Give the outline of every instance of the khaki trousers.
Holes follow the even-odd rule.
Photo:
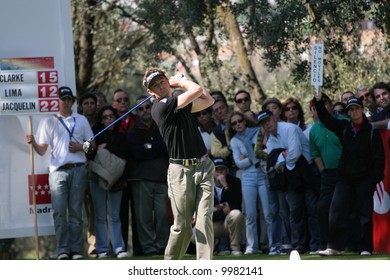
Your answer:
[[[214,237],[217,239],[223,237],[229,237],[230,241],[230,246],[231,250],[236,251],[241,251],[241,245],[243,233],[245,229],[245,219],[243,215],[239,209],[235,209],[231,210],[225,218],[226,220],[214,221]]]
[[[195,223],[194,227],[196,247],[196,258],[201,259],[208,260],[212,259],[213,254],[214,240],[213,223],[212,219],[214,200],[213,183],[214,166],[213,162],[208,157],[197,165],[185,166],[178,164],[170,164],[168,170],[168,193],[171,203],[174,220],[173,224],[170,229],[170,234],[165,253],[164,259],[171,260],[182,259],[188,248],[192,235],[192,227],[193,217],[195,217]]]

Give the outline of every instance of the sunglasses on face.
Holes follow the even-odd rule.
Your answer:
[[[232,127],[233,126],[237,126],[236,125],[241,123],[245,120],[241,119],[239,119],[239,120],[231,122]]]
[[[240,104],[244,102],[247,102],[251,99],[248,97],[247,97],[240,99],[236,99],[236,101],[235,102]]]
[[[151,108],[151,105],[147,105],[143,107],[140,107],[136,110],[140,111],[144,111],[145,109],[145,111]]]
[[[199,112],[195,113],[195,116],[198,117],[207,115],[209,113],[206,111],[201,111],[203,112]]]
[[[299,109],[298,108],[298,106],[294,105],[292,106],[287,107],[289,106],[287,106],[285,107],[286,111],[291,111]]]
[[[129,100],[129,98],[125,97],[121,98],[119,98],[115,100],[115,102],[120,103],[124,102],[128,102]]]
[[[102,118],[103,120],[114,119],[116,118],[114,114],[109,114],[107,115],[103,115]]]

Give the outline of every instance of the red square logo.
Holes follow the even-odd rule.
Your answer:
[[[51,202],[51,196],[49,184],[48,179],[48,174],[37,174],[34,176],[35,180],[35,192],[36,204],[50,204]],[[33,205],[33,190],[32,175],[28,175],[28,179],[29,205]]]

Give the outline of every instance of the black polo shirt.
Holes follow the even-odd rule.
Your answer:
[[[206,154],[207,151],[200,133],[197,128],[197,124],[194,118],[191,114],[192,103],[181,109],[177,109],[177,97],[167,97],[153,104],[151,114],[158,127],[168,149],[169,157],[177,159],[183,159],[198,158]]]

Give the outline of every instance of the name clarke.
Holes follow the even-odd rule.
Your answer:
[[[0,83],[20,83],[24,82],[24,74],[0,74]]]

